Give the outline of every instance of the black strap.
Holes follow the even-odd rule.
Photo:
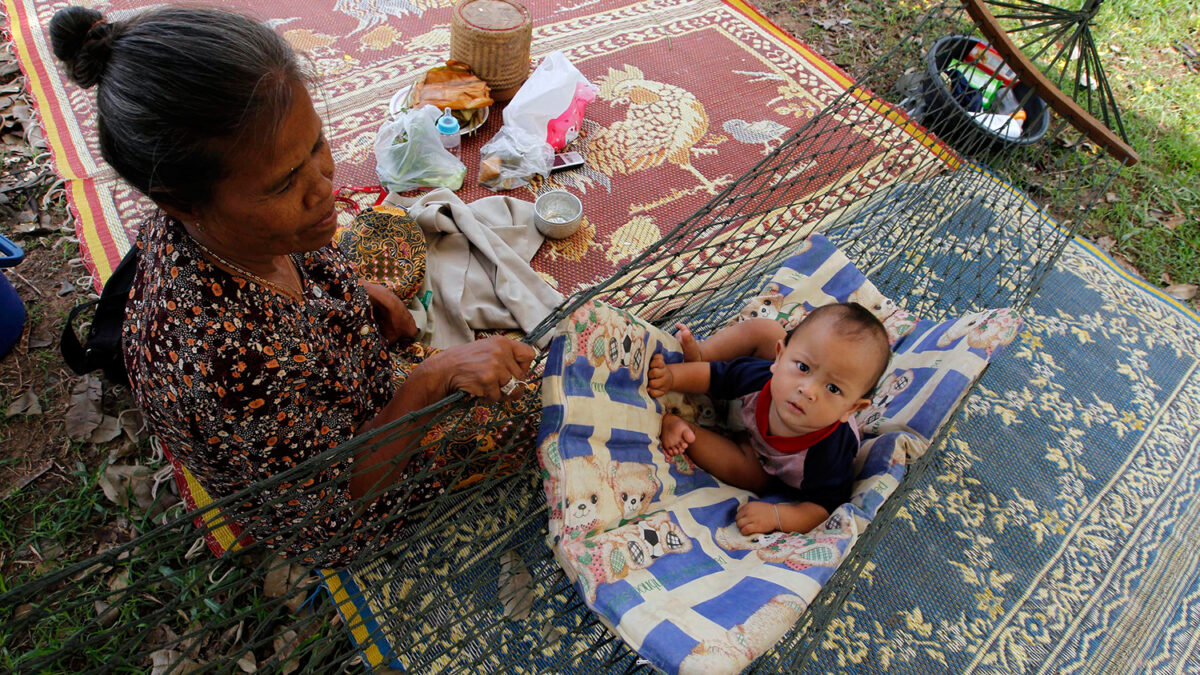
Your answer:
[[[81,375],[95,370],[98,366],[90,365],[87,354],[78,337],[75,327],[76,318],[82,312],[97,305],[100,300],[92,300],[76,306],[71,309],[63,329],[60,342],[60,349],[65,362],[74,372]]]
[[[118,383],[127,383],[128,377],[125,369],[122,345],[122,334],[126,306],[135,275],[140,255],[139,249],[135,246],[128,251],[103,287],[99,299],[83,303],[72,309],[63,330],[60,342],[60,350],[66,363],[72,370],[81,375],[101,369],[109,379]],[[75,328],[75,321],[80,313],[94,307],[91,325],[82,343]]]

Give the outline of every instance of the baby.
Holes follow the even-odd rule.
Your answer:
[[[735,519],[741,533],[807,532],[826,519],[831,511],[849,499],[853,478],[853,464],[858,448],[858,432],[851,417],[869,405],[871,392],[888,365],[890,350],[886,332],[880,321],[861,305],[850,303],[816,307],[790,334],[771,319],[751,319],[726,328],[698,343],[683,324],[678,326],[686,362],[666,365],[660,353],[653,356],[648,375],[648,392],[657,397],[671,391],[708,394],[717,399],[741,399],[746,436],[738,443],[669,413],[662,418],[661,441],[665,454],[672,456],[685,452],[699,467],[726,483],[762,494],[780,481],[794,489],[794,504],[774,505],[753,500],[740,508]]]

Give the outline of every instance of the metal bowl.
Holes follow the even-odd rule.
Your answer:
[[[535,202],[534,209],[535,226],[545,237],[553,239],[560,239],[568,237],[575,233],[581,224],[583,207],[579,198],[570,192],[563,190],[555,190],[540,195]]]

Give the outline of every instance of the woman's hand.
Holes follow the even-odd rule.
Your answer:
[[[524,379],[536,354],[535,350],[527,344],[502,337],[491,337],[448,349],[425,361],[443,370],[447,376],[447,394],[459,390],[494,402],[506,397],[501,389],[512,379],[519,381]],[[520,387],[508,395],[515,396],[521,393]]]
[[[414,319],[411,313],[401,300],[388,288],[376,283],[364,281],[362,283],[369,297],[372,306],[374,317],[381,334],[387,343],[391,344],[402,338],[413,339],[417,336],[418,330]]]

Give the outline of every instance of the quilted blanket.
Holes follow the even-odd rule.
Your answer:
[[[675,338],[631,314],[597,301],[587,302],[561,323],[551,345],[543,382],[543,412],[538,453],[550,515],[548,539],[557,560],[601,621],[657,667],[669,673],[738,672],[771,647],[797,620],[903,476],[906,459],[917,457],[995,352],[1016,335],[1017,320],[1008,310],[994,310],[943,322],[919,321],[886,299],[825,238],[814,236],[786,261],[760,296],[748,300],[750,313],[780,318],[779,309],[788,308],[783,319],[825,303],[872,298],[871,308],[895,334],[894,358],[862,425],[876,435],[863,442],[853,497],[812,532],[742,536],[733,520],[738,507],[757,495],[716,481],[682,455],[667,459],[657,436],[666,409],[695,417],[701,406],[675,394],[657,400],[646,393],[646,371],[651,357],[660,352],[669,363],[684,358]],[[764,501],[781,502],[783,495],[762,495]]]

